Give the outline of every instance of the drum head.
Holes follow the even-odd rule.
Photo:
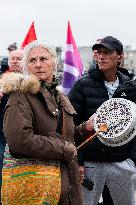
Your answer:
[[[135,135],[136,131],[135,126],[136,128],[136,104],[130,101],[123,98],[113,98],[105,102],[97,109],[96,114],[94,121],[94,128],[96,132],[99,130],[99,126],[104,123],[106,123],[109,129],[105,132],[100,132],[98,136],[98,137],[103,144],[110,146],[120,146],[129,142]]]

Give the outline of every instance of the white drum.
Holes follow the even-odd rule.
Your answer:
[[[95,118],[94,119],[94,128],[96,132],[99,130],[99,126],[104,123],[106,123],[108,127],[108,128],[107,132],[100,132],[98,135],[99,140],[106,145],[114,147],[123,145],[129,142],[129,141],[135,137],[136,133],[136,104],[129,100],[123,99],[125,98],[113,98],[106,101],[97,109]]]

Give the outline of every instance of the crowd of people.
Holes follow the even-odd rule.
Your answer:
[[[127,70],[121,66],[124,59],[123,46],[119,40],[111,36],[107,36],[96,41],[92,48],[94,57],[94,62],[93,66],[87,73],[75,82],[67,97],[62,92],[58,90],[58,80],[56,75],[57,61],[57,56],[54,48],[38,41],[34,41],[28,44],[25,48],[21,50],[16,48],[9,52],[7,67],[1,68],[0,89],[0,160],[0,173],[1,205],[30,205],[34,204],[59,205],[98,205],[102,194],[103,199],[102,205],[135,205],[135,191],[136,187],[135,183],[136,169],[136,137],[124,145],[116,147],[105,146],[97,137],[91,143],[87,143],[82,149],[77,150],[77,146],[84,142],[88,137],[94,133],[94,119],[96,111],[106,100],[113,98],[124,98],[136,103],[136,81],[132,79]],[[125,97],[122,93],[125,93]]]

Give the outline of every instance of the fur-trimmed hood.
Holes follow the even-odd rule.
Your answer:
[[[37,94],[40,89],[40,83],[38,79],[33,75],[25,75],[21,73],[17,73],[11,72],[12,73],[7,73],[3,74],[1,78],[0,79],[0,87],[2,92],[8,94],[12,92],[19,92],[26,93]]]

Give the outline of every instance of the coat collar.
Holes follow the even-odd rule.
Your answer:
[[[51,113],[55,116],[57,116],[58,112],[58,106],[55,100],[52,96],[50,92],[47,89],[41,88],[40,92],[41,92],[46,102],[47,106]],[[72,105],[71,104],[68,98],[69,97],[66,97],[63,93],[59,92],[61,104],[62,109],[63,109],[68,113],[72,115],[76,114],[76,112]]]
[[[96,68],[89,71],[90,76],[91,75],[96,79],[99,81],[104,82],[104,76],[102,72],[100,72],[102,71],[98,69],[100,68]],[[125,82],[123,81],[128,81],[131,79],[129,77],[119,71],[116,72],[118,73],[116,73],[119,79],[120,83],[121,84]]]
[[[67,96],[66,96],[62,93],[60,92],[61,105],[65,110],[66,112],[72,114],[72,115],[76,114],[76,112],[72,105],[71,104]]]
[[[3,74],[1,78],[0,79],[0,83],[1,91],[4,93],[9,94],[13,92],[17,92],[26,93],[35,94],[39,92],[40,87],[40,83],[38,79],[33,75],[25,75],[21,73],[18,73],[11,72]]]
[[[58,106],[54,98],[50,92],[46,89],[45,88],[41,88],[39,80],[34,76],[30,75],[24,75],[20,73],[6,73],[8,74],[4,74],[0,80],[0,85],[4,93],[9,94],[13,92],[19,92],[32,94],[36,94],[39,92],[41,92],[50,111],[54,116],[57,116],[58,112]],[[68,99],[65,95],[60,92],[59,91],[61,103],[61,107],[65,109],[65,111],[71,114],[75,114],[76,113],[73,107],[70,103]]]
[[[58,108],[57,104],[55,100],[52,96],[51,94],[47,89],[41,88],[40,92],[41,92],[44,98],[48,108],[53,115],[56,116],[58,115]]]

